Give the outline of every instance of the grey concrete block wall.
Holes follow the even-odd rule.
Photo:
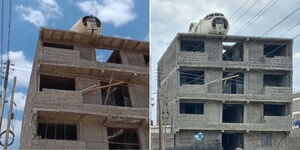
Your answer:
[[[204,132],[208,131],[214,133],[218,133],[219,139],[223,132],[249,132],[255,134],[260,134],[266,131],[273,132],[274,138],[279,138],[281,133],[287,133],[291,131],[291,112],[290,108],[292,101],[292,40],[279,38],[264,38],[240,36],[223,36],[203,35],[187,33],[179,33],[175,38],[159,61],[158,66],[161,74],[158,74],[158,84],[160,85],[158,92],[158,99],[160,103],[168,103],[167,109],[173,118],[173,121],[167,120],[168,124],[172,126],[174,136],[180,133],[187,134],[189,130],[200,130]],[[180,68],[186,68],[190,69],[195,68],[205,71],[205,83],[214,80],[222,78],[222,74],[229,71],[234,72],[238,71],[244,73],[244,94],[226,94],[222,93],[222,81],[207,85],[179,85],[179,72]],[[243,104],[244,108],[244,123],[222,123],[223,103]],[[243,42],[243,61],[222,61],[222,41],[229,42]],[[204,114],[199,115],[195,114],[180,114],[179,109],[179,104],[181,99],[186,100],[191,100],[195,102],[204,102]],[[285,87],[274,87],[264,86],[263,81],[263,75],[272,72],[283,73],[287,74],[286,79],[287,83]],[[192,52],[180,51],[180,39],[192,39],[203,40],[205,43],[205,52]],[[264,45],[269,43],[282,44],[287,44],[287,56],[276,56],[272,58],[266,58],[263,51]],[[275,117],[277,116],[264,116],[263,104],[285,104],[287,107],[287,116]],[[245,137],[245,148],[249,147],[249,140]],[[176,69],[176,74],[172,71]],[[193,137],[192,133],[189,137]],[[172,95],[171,97],[165,95]]]
[[[294,93],[293,96],[292,111],[293,120],[295,121],[300,120],[300,92],[296,92],[298,93]]]
[[[93,104],[97,104],[102,105],[102,97],[101,90],[98,90],[85,94],[82,95],[83,99],[83,103]],[[75,84],[76,91],[80,91],[87,88],[95,85],[99,86],[100,84],[101,83],[97,80],[86,79],[80,78],[76,78],[75,82],[76,86]]]
[[[205,137],[204,137],[203,141],[219,140],[221,141],[221,132],[219,131],[209,131],[193,130],[182,130],[178,132],[177,131],[176,136],[175,134],[177,146],[191,146],[194,142],[194,137],[195,133],[200,132],[202,132],[203,133]]]
[[[79,34],[71,40],[66,42],[57,41],[57,38],[50,36],[46,36],[49,32],[45,33],[44,27],[41,31],[33,66],[23,118],[21,136],[20,148],[23,149],[86,149],[108,149],[108,144],[107,127],[118,128],[135,129],[138,135],[141,148],[145,149],[149,147],[149,142],[148,138],[149,132],[149,80],[148,82],[149,68],[145,64],[144,55],[149,53],[149,49],[144,49],[135,50],[121,49],[120,57],[125,60],[123,64],[117,64],[98,62],[96,60],[95,46],[89,43],[95,43],[94,38],[89,42],[85,43],[81,41],[74,42],[74,39],[84,35]],[[112,77],[115,81],[113,82],[123,81],[128,84],[129,92],[132,103],[132,107],[125,107],[102,105],[102,94],[100,90],[95,91],[85,94],[80,91],[94,85],[100,86],[100,81],[108,82]],[[44,120],[49,121],[53,120],[56,123],[64,123],[69,120],[73,120],[77,127],[77,140],[72,141],[68,140],[41,139],[37,136],[38,122]],[[55,76],[75,78],[75,91],[71,91],[54,89],[45,89],[39,92],[40,74],[45,74]],[[74,45],[74,49],[51,48],[42,46],[43,41],[55,43]],[[70,34],[69,31],[54,30],[50,32],[61,32],[58,35]],[[140,47],[146,44],[137,40],[135,43]],[[127,39],[121,39],[117,39],[123,41],[123,46],[126,47]],[[133,43],[132,40],[127,43]],[[44,40],[48,37],[50,39]]]

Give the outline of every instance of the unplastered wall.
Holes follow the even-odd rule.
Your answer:
[[[74,50],[78,50],[80,53],[80,59],[94,60],[95,62],[96,58],[96,52],[94,47],[87,45],[83,45],[79,44],[81,45],[74,45]]]
[[[264,52],[263,51],[263,44],[262,42],[252,41],[250,42],[248,42],[248,48],[245,52],[246,56],[245,60],[247,60],[251,62],[261,62],[263,57]]]
[[[289,135],[283,132],[250,132],[248,133],[244,134],[244,149],[246,149],[253,150],[251,149],[258,150],[289,150],[287,140]],[[267,141],[266,137],[264,137],[264,134],[270,134],[271,142],[272,143],[270,146],[266,146],[262,143]]]
[[[158,71],[157,69],[158,75],[158,80],[164,80],[169,74],[176,66],[176,54],[179,48],[179,41],[176,37],[171,43],[160,59],[158,63]]]
[[[160,93],[159,91],[157,99],[160,104],[161,104],[162,108],[163,111],[167,111],[170,115],[169,119],[166,121],[169,125],[170,123],[172,114],[176,114],[177,112],[176,108],[174,108],[174,105],[176,105],[176,100],[175,98],[177,94],[176,94],[178,90],[177,74],[177,70],[175,67],[164,80],[163,83],[160,88]]]
[[[263,92],[263,74],[261,72],[253,71],[249,71],[244,73],[244,93],[247,94],[262,94]]]
[[[32,128],[33,126],[31,122],[34,118],[33,116],[34,114],[32,110],[33,106],[33,102],[35,101],[35,96],[33,93],[38,90],[38,86],[37,73],[38,66],[37,61],[38,57],[38,53],[41,46],[41,41],[38,42],[37,50],[32,68],[33,68],[30,79],[28,92],[24,109],[23,116],[22,126],[21,131],[21,136],[19,137],[28,137],[26,138],[21,138],[20,143],[20,148],[25,148],[29,146],[30,146],[32,138],[34,138],[34,135],[32,134],[33,128]]]
[[[221,41],[218,40],[218,41],[214,39],[208,39],[206,40],[205,41],[205,51],[208,55],[208,60],[211,61],[221,61],[222,59],[222,45]]]
[[[203,141],[205,142],[217,140],[221,141],[221,131],[210,131],[192,130],[181,130],[175,134],[175,138],[176,140],[175,145],[178,146],[191,146],[195,140],[194,139],[194,135],[199,132],[202,132],[204,136]]]
[[[74,52],[71,51],[79,51],[80,57],[80,59],[95,60],[96,60],[96,55],[95,48],[92,46],[84,44],[65,43],[56,42],[48,41],[44,41],[46,42],[62,44],[73,45],[73,50],[71,49],[54,48],[52,47],[43,47],[42,45],[43,41],[41,41],[39,45],[42,49],[38,51],[40,51],[44,49],[55,51],[56,50],[58,54],[60,50],[61,51],[64,51],[70,53],[72,55]],[[72,56],[67,56],[70,57],[75,57],[76,55]],[[47,52],[43,52],[47,54],[48,54]],[[53,55],[55,53],[53,52],[52,52]],[[52,53],[51,52],[49,53],[50,54]],[[60,53],[60,54],[64,55],[61,53]],[[78,58],[73,58],[76,59]]]
[[[122,64],[126,64],[130,65],[141,66],[145,67],[145,63],[144,56],[145,54],[141,52],[131,51],[120,51],[121,61],[122,59]],[[147,55],[149,55],[148,53]]]
[[[85,103],[94,104],[98,104],[102,105],[102,101],[101,90],[96,90],[94,91],[93,91],[89,93],[83,94],[83,102]],[[100,85],[100,82],[98,80],[88,79],[80,78],[76,78],[76,82],[75,80],[76,86],[76,91],[79,91],[85,89],[94,85]]]
[[[104,149],[108,148],[108,144],[106,143],[107,139],[107,128],[100,123],[101,122],[87,121],[81,121],[79,127],[80,125],[80,138],[79,136],[80,141],[85,141],[86,143],[86,148],[89,149],[95,149],[100,148]]]
[[[215,69],[211,69],[209,70],[205,70],[205,83],[207,83],[211,82],[215,80],[219,80],[222,79],[222,72],[219,70]],[[222,82],[220,81],[216,82],[215,82],[207,85],[208,91],[206,92],[211,93],[221,93],[222,91]]]
[[[138,132],[139,140],[141,141],[139,141],[142,146],[141,149],[149,149],[149,127],[145,126],[147,127],[143,126],[141,126],[138,128]]]
[[[133,108],[134,107],[147,108],[149,107],[149,88],[147,86],[135,85],[129,85],[129,95],[131,99],[132,103]]]
[[[251,104],[246,104],[244,105],[245,119],[244,118],[245,123],[263,123],[263,104],[261,103],[249,103]]]
[[[175,130],[173,131],[175,131],[181,128],[181,127],[194,128],[204,128],[209,127],[208,123],[221,123],[222,121],[222,104],[221,102],[213,101],[207,101],[198,99],[192,100],[186,100],[190,101],[204,103],[204,114],[180,114],[179,108],[180,110],[180,104],[179,102],[173,105],[172,109],[173,109],[174,114],[171,114],[171,116],[174,115],[173,126]]]

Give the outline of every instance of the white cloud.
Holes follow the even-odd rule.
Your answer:
[[[24,108],[26,100],[26,94],[22,92],[15,92],[14,95],[14,101],[16,105],[17,106],[13,109],[16,110],[23,112],[24,110]],[[8,91],[6,92],[10,95],[7,97],[7,101],[10,101],[11,97],[11,93]]]
[[[39,0],[38,3],[39,4],[37,8],[30,7],[26,7],[23,5],[17,5],[16,8],[17,12],[19,12],[22,19],[31,23],[38,27],[43,26],[45,26],[47,22],[50,18],[55,18],[59,16],[62,16],[59,5],[57,4],[55,0]]]
[[[134,4],[133,0],[89,0],[87,1],[83,1],[77,2],[77,6],[85,13],[88,15],[93,15],[97,17],[103,22],[111,23],[115,26],[118,27],[124,25],[133,20],[138,16],[133,12]]]
[[[39,2],[40,6],[39,6],[41,11],[46,12],[45,16],[46,15],[48,15],[50,17],[56,17],[56,15],[62,15],[62,13],[61,13],[59,5],[57,4],[55,0],[39,0]]]
[[[16,5],[16,10],[19,12],[21,16],[24,20],[34,24],[36,26],[44,26],[46,23],[46,19],[42,12],[37,10],[35,10],[30,7],[25,7],[22,5],[18,5],[17,7]]]
[[[16,106],[15,110],[21,111],[23,112],[25,104],[26,98],[26,94],[25,94],[21,92],[15,92],[14,97],[14,99]],[[10,96],[8,100],[10,100],[11,96]]]
[[[10,71],[9,77],[10,81],[12,80],[15,75],[17,78],[17,86],[20,87],[28,87],[29,82],[31,73],[32,63],[32,62],[27,59],[23,51],[10,51],[9,56],[11,61],[12,62],[10,63],[15,65],[10,67],[14,69],[13,71]],[[7,54],[5,54],[4,53],[3,58],[7,58]],[[5,59],[4,61],[6,61]]]

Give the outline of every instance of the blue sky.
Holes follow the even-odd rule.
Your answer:
[[[12,21],[10,47],[10,51],[9,55],[11,60],[15,65],[14,70],[10,72],[10,85],[12,77],[17,75],[17,87],[15,97],[15,101],[17,102],[16,113],[16,119],[13,128],[17,135],[15,143],[9,148],[16,149],[19,147],[19,138],[21,123],[23,112],[22,112],[25,102],[31,69],[35,53],[39,31],[39,27],[55,28],[69,30],[75,22],[85,15],[93,15],[98,17],[102,22],[103,27],[102,32],[103,35],[121,37],[144,41],[148,41],[149,37],[149,0],[12,0]],[[4,30],[4,43],[7,43],[8,23],[8,1],[5,1],[4,6],[4,20],[3,24]],[[104,59],[110,54],[108,53],[98,53],[100,58]],[[4,116],[6,120],[8,104],[6,108]],[[6,57],[6,48],[4,49],[3,56]],[[2,126],[7,125],[5,120]],[[4,44],[5,48],[8,44]]]

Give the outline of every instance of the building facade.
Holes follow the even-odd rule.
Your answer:
[[[274,149],[289,149],[287,142],[282,142],[290,136],[292,119],[291,115],[292,93],[292,39],[278,38],[268,38],[226,35],[225,36],[209,35],[204,35],[192,33],[178,33],[161,58],[158,64],[158,102],[161,107],[160,111],[162,122],[165,126],[170,126],[173,142],[166,142],[166,147],[179,147],[190,146],[196,143],[210,143],[218,141],[222,146],[224,150],[233,150],[238,147],[245,149],[273,150]]]
[[[70,31],[41,28],[28,92],[24,113],[22,127],[20,149],[145,149],[149,148],[149,73],[149,43],[140,41],[97,35],[93,35]],[[110,57],[106,60],[96,58],[98,51],[105,51]]]
[[[297,130],[299,129],[300,121],[299,122],[300,118],[300,92],[296,92],[298,93],[294,93],[293,96],[293,101],[292,112],[293,122],[296,124],[294,124],[295,126],[293,127],[297,128]]]

